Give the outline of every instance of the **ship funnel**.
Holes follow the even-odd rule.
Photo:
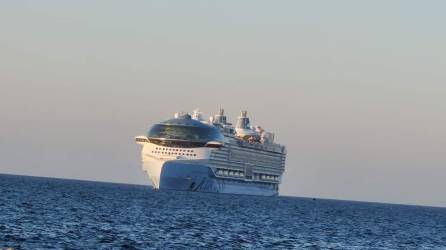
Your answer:
[[[236,128],[245,129],[250,129],[250,122],[248,117],[247,116],[247,111],[243,111],[242,110],[241,115],[238,119],[237,123]]]
[[[219,114],[214,116],[214,121],[212,122],[222,124],[227,124],[227,118],[224,114],[224,109],[221,108],[219,112]]]

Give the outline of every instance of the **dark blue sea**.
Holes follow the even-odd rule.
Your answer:
[[[0,249],[8,248],[19,249],[446,249],[446,208],[440,208],[329,200],[287,197],[264,197],[167,191],[152,191],[148,186],[117,184],[35,177],[0,175]]]

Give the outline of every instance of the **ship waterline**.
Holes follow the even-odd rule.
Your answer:
[[[146,136],[136,136],[136,142],[142,146],[141,156],[143,170],[148,174],[153,188],[158,189],[169,189],[189,191],[225,193],[274,196],[278,194],[280,184],[285,167],[286,150],[284,146],[274,143],[274,136],[260,128],[250,127],[246,112],[243,112],[235,128],[228,123],[222,109],[219,115],[211,117],[209,121],[201,120],[201,114],[196,111],[192,117],[187,114],[176,114],[175,118],[156,124],[151,128]]]

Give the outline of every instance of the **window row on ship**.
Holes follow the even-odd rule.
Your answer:
[[[218,176],[222,176],[239,177],[244,178],[245,176],[243,171],[231,170],[229,169],[217,168],[216,173]],[[279,175],[275,175],[263,173],[256,173],[254,172],[252,176],[252,180],[258,180],[275,181],[279,181],[280,179]]]
[[[226,147],[237,148],[243,150],[258,152],[261,152],[265,154],[276,155],[281,155],[286,153],[281,151],[283,150],[265,150],[264,146],[260,147],[256,147],[246,146],[237,142],[233,143],[230,142],[226,144],[228,146]],[[279,147],[278,145],[277,147]]]
[[[251,166],[253,165],[249,166],[254,170],[252,171],[260,172],[264,172],[273,174],[280,175],[283,173],[283,168],[266,167],[260,166]],[[215,168],[228,168],[228,169],[244,171],[246,166],[247,165],[238,164],[238,165],[231,163],[228,164],[228,161],[226,164],[222,163],[218,164],[219,163],[212,162],[210,166],[214,167]]]
[[[247,182],[243,180],[231,179],[222,179],[222,184],[240,183],[241,184],[245,186],[245,185],[249,185],[262,186],[269,189],[278,190],[278,183],[262,182]]]
[[[227,165],[228,164],[230,164],[234,166],[238,166],[251,165],[257,167],[261,167],[273,169],[277,169],[281,170],[284,169],[285,163],[284,161],[266,162],[260,160],[255,157],[256,156],[249,158],[249,157],[236,159],[232,158],[229,159],[225,157],[223,157],[212,155],[211,158],[211,163]],[[251,160],[246,160],[248,159],[253,159]]]
[[[244,161],[259,162],[270,165],[271,164],[277,164],[284,163],[285,159],[284,155],[271,155],[263,153],[264,152],[236,149],[232,149],[230,150],[220,150],[212,152],[211,158],[217,158],[230,160],[235,161]]]
[[[154,154],[171,155],[193,156],[195,157],[197,156],[194,151],[194,150],[187,149],[169,148],[160,148],[156,147],[155,149],[151,151],[153,155]]]
[[[213,162],[209,165],[215,169],[226,169],[236,171],[240,171],[244,172],[246,168],[247,165],[230,163],[231,162],[222,163],[224,162],[218,163]],[[282,168],[274,168],[268,167],[256,166],[250,165],[250,166],[254,172],[263,173],[267,173],[273,175],[280,175],[284,172]]]
[[[226,163],[228,162],[233,163],[237,165],[244,165],[244,164],[256,166],[261,166],[277,168],[281,168],[283,164],[282,163],[281,161],[273,162],[263,162],[252,157],[253,158],[252,160],[248,160],[249,155],[245,158],[236,159],[232,158],[227,158],[217,157],[211,156],[210,161],[213,162]]]
[[[251,156],[262,157],[265,159],[273,161],[274,160],[284,160],[285,158],[285,154],[281,153],[265,151],[263,151],[256,149],[241,147],[234,145],[226,144],[226,146],[218,150],[212,152],[213,155],[225,155],[226,157],[233,156],[238,156],[245,157],[247,153]]]

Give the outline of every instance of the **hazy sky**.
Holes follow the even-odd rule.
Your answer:
[[[150,124],[168,118],[176,111],[189,111],[199,106],[208,116],[222,107],[226,109],[230,120],[234,121],[241,109],[247,109],[252,122],[276,133],[277,140],[288,147],[287,167],[280,193],[286,195],[446,206],[446,1],[157,1],[26,1],[12,0],[0,2],[0,173],[20,174],[146,184],[150,181],[142,172],[140,164],[140,147],[133,142],[133,136],[144,134]]]

